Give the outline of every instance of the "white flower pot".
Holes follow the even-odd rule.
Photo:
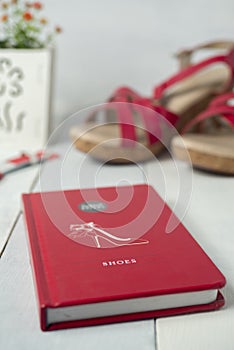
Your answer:
[[[43,148],[48,137],[51,101],[52,61],[53,63],[53,51],[49,49],[0,49],[0,146],[1,150],[20,150],[29,151]]]

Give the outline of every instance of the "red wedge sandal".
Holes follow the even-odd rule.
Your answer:
[[[185,126],[182,133],[188,133],[179,137],[175,137],[172,141],[172,150],[176,157],[182,160],[191,161],[194,167],[213,172],[230,175],[234,175],[234,105],[229,103],[234,102],[234,93],[228,93],[215,98],[214,98],[207,109],[201,113]],[[212,118],[214,121],[211,126],[210,121]],[[191,159],[187,159],[189,155]]]
[[[76,148],[100,160],[118,163],[134,162],[147,160],[154,155],[158,155],[163,148],[165,129],[172,125],[179,131],[191,120],[208,106],[209,102],[217,95],[231,90],[234,84],[234,42],[226,41],[224,42],[215,42],[201,45],[189,50],[181,51],[177,56],[180,62],[181,70],[169,79],[155,87],[152,99],[143,97],[128,87],[123,87],[116,90],[104,106],[105,114],[103,123],[98,122],[101,107],[94,111],[85,124],[71,128],[71,136]],[[214,56],[195,64],[191,64],[191,57],[194,52],[202,49],[225,49],[227,53]],[[160,115],[165,119],[164,124]]]

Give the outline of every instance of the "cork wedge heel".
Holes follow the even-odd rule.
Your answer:
[[[178,159],[186,161],[191,160],[192,165],[197,168],[216,173],[230,175],[234,175],[234,105],[230,103],[234,101],[234,93],[227,93],[214,99],[206,110],[200,114],[185,127],[183,131],[185,133],[181,138],[177,137],[172,140],[172,148],[173,152]],[[215,123],[206,125],[211,119],[215,119]],[[194,131],[194,126],[200,131],[198,132]],[[200,124],[203,128],[198,129]]]

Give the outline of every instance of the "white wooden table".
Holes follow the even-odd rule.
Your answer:
[[[234,178],[229,177],[217,176],[195,171],[193,175],[193,190],[190,205],[184,218],[184,223],[208,254],[223,272],[227,279],[227,287],[223,290],[227,300],[226,305],[222,310],[205,313],[142,321],[58,331],[44,333],[40,331],[36,302],[26,241],[25,230],[20,209],[20,193],[39,190],[40,186],[37,180],[38,168],[34,167],[9,175],[0,182],[0,249],[1,253],[0,276],[0,349],[44,350],[49,349],[79,349],[146,350],[158,349],[163,350],[193,350],[218,349],[233,350],[234,346],[234,213]],[[140,183],[147,182],[153,185],[166,200],[171,207],[175,204],[179,187],[172,160],[165,156],[160,159],[160,163],[150,162],[139,167],[135,166],[114,166],[106,165],[100,168],[98,163],[87,158],[80,168],[84,156],[77,151],[71,150],[64,158],[64,153],[68,149],[66,144],[57,145],[57,150],[61,155],[60,159],[48,162],[42,172],[43,190],[53,190],[83,187],[117,185],[119,183]],[[190,170],[187,165],[178,163],[179,169],[182,180],[182,197],[175,210],[180,216],[190,191]],[[62,178],[58,171],[63,159]]]

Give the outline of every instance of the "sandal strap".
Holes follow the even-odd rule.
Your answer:
[[[175,114],[168,111],[162,106],[154,106],[150,99],[145,98],[141,98],[131,103],[113,102],[108,102],[103,106],[97,107],[89,116],[86,122],[94,122],[98,117],[98,112],[104,110],[108,113],[111,110],[115,112],[116,120],[118,124],[120,132],[120,137],[122,141],[122,146],[127,147],[134,147],[134,143],[137,142],[136,125],[134,118],[134,114],[137,112],[142,119],[142,127],[145,131],[146,136],[147,140],[147,145],[151,145],[156,143],[161,138],[163,121],[161,117],[163,116],[168,122],[167,127],[171,125],[174,126],[179,118]],[[157,114],[159,114],[159,118],[157,118]],[[108,120],[105,121],[108,123]]]
[[[122,103],[118,103],[113,107],[116,108],[117,106],[117,117],[122,139],[122,145],[126,147],[134,147],[134,142],[137,142],[137,138],[134,117],[134,113],[138,112],[142,119],[147,140],[147,145],[152,145],[156,143],[161,138],[162,134],[162,126],[163,122],[161,116],[162,116],[168,121],[167,128],[171,125],[174,126],[179,118],[175,114],[168,111],[164,108],[160,106],[153,106],[150,100],[151,99],[143,98],[130,104]],[[146,107],[143,110],[142,107]],[[157,114],[160,116],[157,118]]]
[[[192,66],[190,66],[181,71],[170,78],[170,79],[155,87],[153,94],[154,98],[158,100],[162,99],[166,89],[183,80],[184,79],[189,77],[196,73],[202,69],[216,63],[223,63],[229,66],[231,71],[231,78],[227,85],[227,88],[231,85],[234,79],[234,49],[227,54],[228,55],[223,55],[217,56],[203,60],[203,61]]]
[[[140,99],[141,97],[139,94],[130,88],[125,86],[124,86],[115,90],[112,95],[109,99],[108,102],[132,102],[137,99]]]
[[[131,107],[131,112],[128,105],[123,103],[118,106],[118,111],[117,116],[121,134],[122,140],[122,144],[128,146],[125,140],[127,139],[133,141],[137,141],[136,131],[134,126],[133,113],[137,109],[137,105],[140,106],[147,107],[142,114],[142,109],[139,111],[144,123],[147,138],[150,145],[158,141],[158,138],[154,135],[160,136],[160,131],[156,124],[158,124],[154,115],[154,123],[152,120],[152,105],[149,99],[143,98],[132,89],[125,86],[116,89],[108,101],[111,102],[122,102],[131,103],[135,105]],[[152,130],[153,133],[149,133],[148,130]],[[133,145],[133,142],[130,143]]]
[[[201,113],[184,127],[182,131],[182,134],[186,132],[194,126],[199,123],[209,118],[217,116],[217,115],[222,117],[229,123],[232,128],[234,128],[234,106],[221,105],[219,106],[214,106],[208,107],[208,109]]]
[[[117,108],[117,117],[120,129],[122,139],[125,140],[137,141],[137,138],[134,123],[133,115],[137,110],[137,105],[140,106],[138,110],[145,128],[146,136],[148,140],[149,145],[156,143],[161,136],[161,132],[160,123],[161,119],[156,117],[157,113],[165,118],[168,122],[174,126],[179,119],[177,115],[167,110],[162,106],[160,106],[153,104],[151,99],[142,97],[132,89],[124,86],[116,89],[108,101],[111,102],[124,102],[133,104],[132,105],[130,110],[130,106],[126,105],[120,103]],[[146,107],[144,110],[141,107]],[[127,145],[127,141],[124,143]]]
[[[145,98],[140,99],[133,102],[133,110],[137,111],[137,105],[145,107],[144,109],[140,108],[139,112],[142,118],[145,128],[146,133],[148,138],[148,144],[151,145],[158,141],[162,134],[162,124],[164,124],[162,117],[166,119],[169,123],[165,126],[168,127],[171,125],[174,127],[179,118],[177,115],[167,110],[162,106],[157,105],[153,105],[151,99]],[[158,114],[158,119],[157,117]]]
[[[230,100],[234,100],[234,92],[228,92],[230,93],[223,94],[214,98],[209,105],[209,107],[214,107],[222,105],[227,105]]]
[[[98,118],[98,112],[101,112],[106,111],[107,115],[107,118],[106,123],[109,123],[108,116],[108,112],[113,111],[115,112],[115,117],[116,121],[114,122],[112,119],[112,123],[118,123],[118,124],[120,128],[120,137],[124,146],[129,147],[133,146],[134,142],[136,142],[137,138],[133,116],[133,114],[130,108],[128,103],[124,103],[118,102],[114,103],[114,107],[112,103],[113,102],[107,102],[105,105],[97,106],[94,111],[90,114],[86,120],[86,122],[90,123],[91,122],[95,122]]]
[[[115,107],[117,114],[118,123],[120,128],[122,145],[126,147],[132,147],[134,146],[134,142],[137,142],[137,137],[134,122],[133,114],[128,103],[117,103],[116,102]]]
[[[147,139],[148,139],[148,145],[152,145],[152,144],[156,143],[161,136],[160,120],[156,117],[156,113],[154,108],[153,107],[151,102],[150,99],[146,98],[142,98],[133,102],[133,108],[132,106],[133,111],[138,112],[140,115],[142,119],[143,124]],[[144,109],[141,107],[145,107]]]
[[[214,41],[208,42],[194,46],[193,48],[181,50],[174,55],[178,59],[179,63],[179,67],[181,70],[186,68],[192,64],[192,56],[195,52],[203,50],[220,50],[224,49],[229,51],[233,49],[234,47],[234,41],[228,40],[223,40],[219,41]]]

